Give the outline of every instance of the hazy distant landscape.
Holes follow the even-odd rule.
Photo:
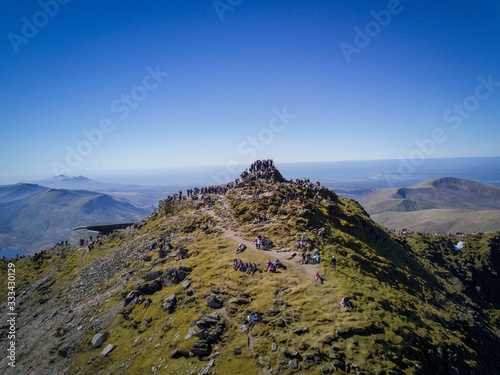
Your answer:
[[[500,219],[500,188],[492,185],[463,179],[433,177],[439,173],[453,172],[458,176],[479,177],[492,183],[498,182],[500,167],[500,158],[475,158],[458,160],[430,160],[413,175],[396,180],[401,187],[388,188],[388,180],[385,176],[397,166],[397,161],[315,163],[284,164],[287,177],[292,180],[310,175],[310,180],[330,187],[339,194],[359,201],[375,221],[390,229],[409,229],[429,233],[472,232],[497,230]],[[119,181],[134,181],[134,176],[119,179],[115,182],[100,181],[82,176],[69,176],[61,175],[28,183],[0,186],[0,252],[4,255],[13,256],[49,248],[58,242],[69,240],[73,228],[80,226],[139,221],[153,212],[159,201],[181,190],[186,194],[186,189],[217,184],[213,176],[238,177],[239,173],[230,174],[221,167],[210,169],[191,169],[176,174],[165,172],[151,175],[146,179],[136,175],[134,184]],[[166,181],[178,183],[167,186],[153,185],[151,181]],[[432,178],[415,183],[415,178]]]
[[[429,233],[474,232],[500,230],[500,187],[452,177],[443,177],[428,180],[410,186],[406,188],[393,188],[379,190],[361,198],[360,202],[374,221],[390,229],[407,229]]]
[[[61,175],[53,178],[37,181],[33,183],[22,183],[0,186],[0,254],[8,256],[20,255],[50,248],[58,243],[70,240],[72,228],[80,226],[129,222],[136,222],[151,214],[158,205],[158,201],[174,191],[177,187],[144,186],[138,185],[100,182],[82,176],[70,177]]]

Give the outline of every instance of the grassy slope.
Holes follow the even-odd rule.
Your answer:
[[[40,358],[46,368],[60,364],[63,373],[139,373],[156,368],[161,373],[182,374],[197,373],[207,366],[207,359],[188,358],[172,359],[170,354],[176,348],[188,350],[196,339],[184,340],[194,320],[218,311],[224,318],[226,328],[222,339],[211,352],[217,354],[213,370],[220,374],[258,374],[281,368],[283,373],[292,372],[282,350],[300,352],[300,372],[314,375],[333,364],[344,370],[347,363],[369,373],[383,373],[394,368],[403,373],[440,373],[438,366],[486,366],[482,349],[471,335],[481,335],[485,344],[494,349],[500,306],[493,296],[499,287],[487,283],[499,270],[491,266],[496,234],[469,238],[467,248],[458,255],[452,253],[449,246],[459,238],[434,237],[412,234],[401,243],[374,223],[356,202],[329,193],[333,203],[311,203],[304,211],[296,201],[282,206],[281,195],[290,188],[289,184],[267,185],[258,182],[234,190],[225,198],[244,238],[251,239],[257,233],[266,234],[278,248],[293,248],[300,235],[309,235],[325,260],[336,254],[339,268],[334,272],[325,262],[317,268],[326,280],[320,285],[306,275],[303,268],[315,266],[298,264],[276,274],[256,273],[254,277],[231,270],[236,244],[223,236],[224,208],[222,199],[216,200],[214,216],[199,208],[186,207],[175,211],[175,216],[154,215],[142,228],[106,239],[103,246],[90,254],[74,250],[68,251],[64,258],[54,255],[42,262],[24,259],[17,262],[18,274],[23,275],[17,290],[22,291],[42,279],[53,280],[51,298],[59,300],[61,315],[68,308],[83,308],[78,322],[73,322],[82,331],[82,337],[71,349],[71,357],[61,357],[53,348],[45,358]],[[163,289],[150,296],[154,303],[147,309],[137,305],[127,319],[119,313],[109,320],[104,319],[107,312],[122,304],[124,294],[143,281],[140,277],[152,268],[162,269],[181,265],[192,267],[190,288],[185,290],[179,285]],[[144,255],[151,255],[152,261],[145,261],[140,257],[129,257],[127,268],[98,283],[78,301],[69,300],[68,294],[87,267],[118,250],[126,254],[139,247]],[[185,247],[190,257],[182,260],[169,259],[162,264],[155,250],[149,250],[147,244],[172,233],[174,249]],[[117,348],[105,358],[99,358],[100,349],[92,349],[89,343],[95,331],[91,320],[109,322],[100,326]],[[265,321],[253,329],[248,336],[240,327],[248,314],[256,311],[263,315]],[[263,267],[269,254],[249,249],[238,256],[243,260],[255,262]],[[161,300],[177,292],[178,306],[174,313],[168,314],[161,308]],[[214,292],[224,301],[224,310],[214,310],[205,305],[205,297]],[[44,306],[36,303],[39,291],[24,302],[31,314],[43,314]],[[352,312],[338,307],[339,300],[347,292],[357,308]],[[251,224],[254,215],[265,211],[270,219],[264,224]],[[259,186],[265,191],[257,202],[250,199],[252,191]],[[312,228],[324,228],[328,237],[320,238],[312,232]],[[216,224],[209,235],[199,229],[211,222]],[[51,328],[39,334],[39,341],[52,335]],[[186,304],[188,291],[194,291],[195,302]],[[53,346],[61,348],[69,340],[64,336]],[[477,286],[482,286],[482,296],[474,295]],[[307,332],[299,334],[293,331],[307,326]],[[278,346],[276,351],[270,350],[274,342]],[[85,310],[89,299],[95,302]],[[2,301],[6,296],[2,285]]]

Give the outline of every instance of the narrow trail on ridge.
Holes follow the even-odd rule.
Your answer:
[[[319,269],[318,264],[302,265],[300,261],[300,253],[291,258],[293,251],[276,249],[265,250],[257,249],[255,243],[251,240],[244,238],[241,233],[240,228],[229,207],[229,203],[225,196],[219,196],[216,202],[216,207],[207,211],[218,222],[218,226],[222,232],[223,237],[227,238],[233,241],[237,244],[241,243],[246,246],[245,252],[263,252],[272,260],[277,258],[288,268],[279,272],[288,273],[297,277],[302,285],[306,287],[315,283],[314,276]],[[245,332],[247,339],[247,347],[250,353],[254,356],[254,338],[249,330]],[[237,326],[239,325],[230,315],[224,307],[220,313],[226,320]],[[261,367],[261,373],[265,375],[271,374]],[[236,254],[236,245],[235,247],[235,256]]]
[[[298,276],[301,281],[306,285],[312,282],[315,282],[314,277],[319,268],[317,264],[302,265],[300,261],[300,253],[293,257],[290,256],[295,252],[293,251],[281,251],[275,248],[265,250],[257,249],[254,242],[243,237],[240,232],[238,223],[231,212],[228,201],[225,196],[220,196],[217,202],[219,203],[218,210],[221,214],[217,214],[214,210],[208,210],[209,214],[220,221],[220,226],[224,237],[232,240],[237,243],[243,243],[246,247],[246,251],[252,251],[265,253],[271,259],[279,259],[283,264],[287,266],[287,270],[282,272],[290,272]]]

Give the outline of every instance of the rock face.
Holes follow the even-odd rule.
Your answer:
[[[210,355],[212,350],[212,344],[213,344],[220,340],[222,334],[225,328],[225,325],[218,314],[210,314],[196,321],[195,324],[199,330],[193,336],[200,338],[190,349],[190,355],[202,358]]]

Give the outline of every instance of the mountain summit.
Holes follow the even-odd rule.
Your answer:
[[[286,181],[273,164],[265,166],[260,160],[234,182],[219,186],[208,186],[162,200],[154,215],[132,227],[96,239],[93,249],[59,246],[49,251],[15,261],[17,279],[16,371],[4,365],[5,373],[114,374],[160,373],[189,374],[497,374],[500,352],[498,324],[500,316],[500,234],[492,233],[467,237],[390,233],[371,220],[362,207],[356,202],[308,180]],[[453,245],[461,241],[460,252]],[[3,261],[4,271],[10,261]]]

